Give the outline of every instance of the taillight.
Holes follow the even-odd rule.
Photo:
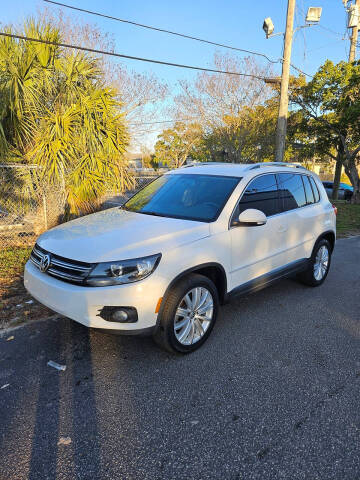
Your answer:
[[[335,215],[337,215],[338,210],[336,206],[333,204],[332,206],[334,210]]]

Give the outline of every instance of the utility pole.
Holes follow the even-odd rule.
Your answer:
[[[349,56],[349,63],[355,61],[356,51],[356,46],[358,37],[359,21],[359,17],[358,15],[357,21],[357,25],[353,27],[352,28],[351,40]],[[359,16],[360,8],[360,0],[356,0],[356,4],[358,13]]]
[[[282,162],[284,158],[287,126],[288,106],[288,94],[289,78],[291,57],[292,43],[294,31],[293,26],[296,0],[288,0],[287,10],[286,27],[284,38],[284,53],[282,61],[282,69],[280,93],[280,99],[278,116],[276,134],[276,151],[275,155],[276,161]],[[295,31],[299,29],[314,26],[320,21],[322,11],[322,7],[309,7],[306,16],[306,24],[296,28]],[[279,35],[284,35],[281,33],[274,33],[274,25],[270,17],[264,18],[263,28],[267,38],[273,37]],[[264,80],[268,83],[277,83],[277,78],[271,78]]]
[[[280,101],[276,134],[276,161],[282,162],[284,157],[287,126],[288,106],[288,95],[289,77],[293,34],[293,27],[295,7],[296,0],[288,0],[286,27],[284,42],[284,56],[282,66],[282,70],[280,94]]]
[[[338,150],[335,168],[333,186],[332,197],[333,201],[338,199],[338,193],[341,180],[342,171],[343,167],[342,159],[343,153],[343,149],[341,145],[339,145]],[[354,62],[356,57],[356,48],[358,37],[359,21],[359,17],[357,15],[357,20],[356,25],[352,27],[352,31],[350,40],[349,63]],[[356,0],[355,4],[357,8],[358,15],[359,15],[360,10],[360,0]]]

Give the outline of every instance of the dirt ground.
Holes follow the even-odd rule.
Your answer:
[[[53,316],[54,312],[40,304],[30,296],[24,288],[22,275],[18,275],[14,280],[10,281],[8,279],[0,277],[0,329],[5,329],[11,327],[13,327],[25,322],[29,322]]]

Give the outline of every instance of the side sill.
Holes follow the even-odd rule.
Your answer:
[[[281,267],[268,273],[254,279],[244,284],[234,288],[234,289],[227,293],[226,301],[230,301],[235,296],[248,294],[256,292],[284,278],[294,274],[299,273],[307,269],[309,261],[310,260],[306,258],[291,263],[285,266],[286,267]]]

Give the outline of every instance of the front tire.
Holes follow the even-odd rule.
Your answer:
[[[203,275],[195,274],[190,274],[175,284],[162,302],[165,302],[159,313],[159,318],[158,327],[155,332],[154,337],[155,341],[163,348],[171,352],[185,353],[189,353],[200,347],[208,338],[214,326],[217,317],[219,306],[219,299],[216,287],[212,281]]]
[[[320,286],[325,280],[328,274],[331,262],[331,257],[332,251],[330,243],[326,239],[322,239],[316,243],[311,257],[309,263],[307,270],[297,276],[301,282],[309,286],[314,287]]]

